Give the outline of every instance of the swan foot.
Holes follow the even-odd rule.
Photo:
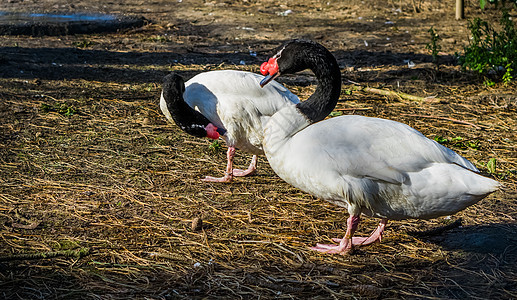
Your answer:
[[[248,168],[249,169],[243,170],[237,169],[233,169],[233,176],[241,177],[255,174],[256,173],[257,157],[256,155],[253,155],[251,162]]]
[[[229,174],[225,174],[225,176],[221,177],[215,177],[207,176],[203,179],[201,179],[202,181],[207,182],[227,183],[229,183],[233,181],[233,176]]]
[[[228,146],[227,157],[227,168],[224,176],[222,177],[215,177],[207,176],[203,179],[201,179],[202,181],[207,182],[228,183],[232,182],[233,178],[233,159],[235,155],[236,150],[234,147],[230,146],[229,148]]]
[[[328,244],[318,244],[314,247],[309,248],[319,252],[331,254],[339,254],[343,255],[351,253],[355,247],[359,247],[369,245],[374,243],[377,241],[381,241],[384,230],[387,224],[387,219],[382,219],[377,228],[373,231],[369,237],[352,237],[356,230],[358,226],[360,220],[360,216],[350,216],[347,221],[347,231],[344,238],[333,238],[332,240],[339,243],[338,245]]]
[[[367,237],[352,237],[351,241],[352,243],[352,247],[357,246],[357,247],[370,245],[378,241],[381,242],[383,233],[385,228],[387,224],[387,219],[382,219],[377,228]],[[337,238],[333,238],[331,239],[335,242],[341,243],[344,239]]]
[[[356,230],[360,221],[360,216],[351,215],[347,220],[347,230],[344,238],[340,239],[332,239],[335,241],[339,240],[339,245],[327,244],[318,244],[314,247],[309,248],[319,252],[330,254],[339,254],[343,255],[350,254],[353,250],[353,239],[352,237]]]
[[[333,244],[319,244],[319,243],[314,247],[310,247],[311,250],[313,250],[324,253],[331,254],[339,254],[344,255],[349,254],[354,251],[353,250],[353,244],[350,239],[347,239],[343,238],[345,239],[340,239],[340,244],[337,245]]]

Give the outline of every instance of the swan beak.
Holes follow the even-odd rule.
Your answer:
[[[226,130],[223,128],[217,128],[216,130],[221,136],[226,134],[227,130]]]
[[[278,72],[274,74],[269,74],[264,77],[264,78],[260,83],[261,88],[262,88],[267,84],[273,80],[280,75],[279,74]]]

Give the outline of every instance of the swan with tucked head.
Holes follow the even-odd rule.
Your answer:
[[[234,176],[245,176],[256,172],[257,156],[263,154],[262,146],[263,134],[262,123],[281,108],[299,103],[299,98],[277,82],[273,82],[264,89],[259,86],[262,75],[249,72],[230,70],[223,70],[200,73],[186,82],[177,74],[170,74],[164,78],[163,89],[160,101],[161,110],[168,120],[177,124],[181,129],[194,136],[216,139],[222,137],[228,146],[227,157],[227,166],[224,176],[219,178],[207,176],[203,181],[216,182],[231,182]],[[237,148],[254,155],[247,170],[233,169],[233,160]]]

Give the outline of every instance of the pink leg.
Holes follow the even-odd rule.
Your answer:
[[[369,245],[377,241],[381,241],[383,232],[387,223],[387,219],[382,219],[378,226],[372,233],[369,237],[352,237],[357,227],[361,216],[350,216],[347,221],[347,231],[344,238],[341,239],[337,238],[333,238],[332,240],[339,243],[339,245],[329,245],[317,244],[317,246],[310,249],[315,250],[321,252],[333,254],[338,253],[343,255],[349,253],[355,246],[359,247]],[[352,220],[351,218],[357,218]]]
[[[236,151],[234,147],[228,147],[227,156],[228,163],[227,164],[227,168],[224,176],[219,178],[215,177],[207,176],[201,181],[210,182],[230,183],[233,179],[233,159],[235,155],[235,151]]]
[[[252,175],[255,173],[257,164],[257,155],[253,155],[251,162],[247,170],[233,169],[233,176],[244,177],[242,176]]]
[[[354,237],[352,238],[352,242],[353,246],[366,246],[371,244],[377,241],[381,242],[383,232],[387,224],[387,219],[382,219],[377,228],[371,233],[369,237]],[[342,241],[340,240],[342,239],[334,238],[333,238],[333,241],[338,242]]]
[[[325,253],[334,254],[340,254],[344,255],[348,253],[353,250],[353,242],[352,238],[357,228],[360,221],[360,216],[350,216],[347,220],[347,230],[344,238],[339,240],[339,245],[327,244],[318,244],[314,247],[311,247],[310,249],[321,252]]]

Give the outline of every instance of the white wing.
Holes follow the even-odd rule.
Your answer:
[[[427,138],[416,130],[404,124],[384,119],[372,118],[357,116],[344,116],[327,120],[308,127],[293,138],[293,142],[299,138],[312,141],[315,147],[323,150],[328,158],[322,161],[335,162],[333,169],[343,174],[361,177],[368,177],[393,183],[403,183],[407,178],[407,173],[419,171],[434,163],[456,164],[472,171],[478,171],[470,162],[453,151]]]

